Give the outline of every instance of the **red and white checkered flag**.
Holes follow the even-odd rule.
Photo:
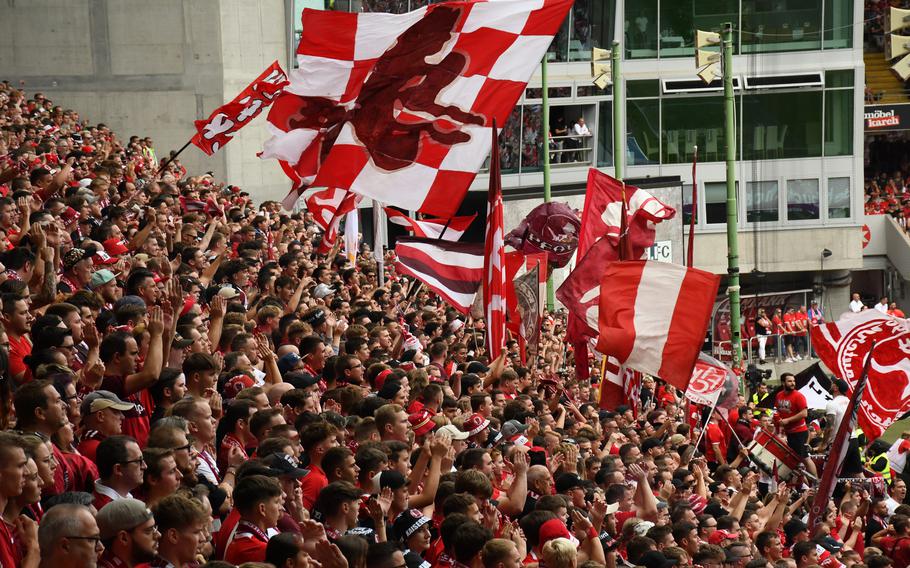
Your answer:
[[[506,285],[507,279],[505,265],[503,209],[500,168],[499,149],[496,139],[497,135],[496,122],[494,118],[492,133],[493,137],[488,196],[488,213],[485,246],[484,285],[483,289],[485,314],[487,329],[487,347],[491,360],[498,357],[503,348],[506,334]]]
[[[351,13],[305,9],[302,15],[302,34],[297,53],[298,69],[289,73],[289,84],[268,113],[272,138],[266,142],[261,156],[277,158],[290,166],[295,178],[318,187],[341,187],[393,206],[443,217],[453,216],[491,148],[486,132],[494,118],[504,124],[572,5],[574,0],[499,0],[494,2],[470,1],[436,3],[405,14]]]

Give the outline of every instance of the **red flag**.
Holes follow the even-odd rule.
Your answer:
[[[212,155],[231,140],[234,133],[247,124],[263,110],[269,106],[288,84],[287,77],[276,60],[239,94],[231,101],[212,112],[208,119],[195,121],[196,133],[190,141],[208,155]]]
[[[457,217],[449,219],[428,218],[422,219],[413,219],[405,214],[393,208],[385,207],[384,209],[390,222],[404,227],[415,236],[429,238],[441,238],[448,241],[458,241],[474,220],[477,215]]]
[[[486,133],[494,118],[504,124],[573,4],[573,0],[514,0],[506,2],[440,2],[403,14],[352,13],[306,9],[302,12],[302,33],[297,52],[298,69],[292,73],[282,112],[270,113],[273,138],[267,142],[262,157],[275,157],[293,164],[314,144],[325,157],[312,184],[321,187],[342,187],[389,205],[445,217],[453,216],[491,148]]]
[[[616,358],[620,364],[661,378],[678,389],[685,391],[703,343],[720,280],[719,276],[703,271],[672,264],[650,261],[622,261],[609,264],[603,274],[600,290],[600,298],[598,351]]]
[[[315,221],[324,229],[322,240],[316,250],[320,254],[327,254],[335,243],[337,237],[341,219],[348,213],[354,210],[362,197],[347,191],[334,188],[329,188],[310,195],[306,201],[307,208],[314,216]]]
[[[910,410],[910,328],[908,320],[887,315],[876,310],[865,310],[858,313],[848,312],[835,322],[811,327],[810,331],[813,348],[823,363],[834,375],[843,379],[855,390],[862,373],[864,363],[874,342],[875,348],[871,358],[865,394],[859,405],[858,418],[859,426],[870,440],[878,439],[885,430],[901,416]]]
[[[506,336],[506,314],[507,310],[506,299],[506,264],[504,246],[504,231],[500,165],[496,123],[494,118],[492,130],[492,148],[489,177],[487,227],[485,245],[484,285],[483,290],[485,315],[487,330],[487,348],[491,360],[495,360],[503,349]]]
[[[626,405],[631,407],[636,417],[638,415],[642,374],[628,367],[620,365],[615,358],[606,356],[603,377],[601,378],[599,404],[600,408],[613,410],[620,405]]]
[[[862,373],[854,389],[847,407],[842,418],[828,454],[817,491],[810,509],[808,525],[810,532],[814,532],[814,528],[822,519],[835,488],[837,478],[847,454],[850,438],[856,426],[858,410],[866,388],[870,364],[873,360],[872,355],[875,349],[875,341],[872,341],[864,363]]]
[[[483,251],[479,243],[455,243],[434,239],[408,237],[398,239],[395,250],[397,258],[396,267],[402,273],[415,277],[426,285],[462,314],[468,314],[483,277],[484,263]]]

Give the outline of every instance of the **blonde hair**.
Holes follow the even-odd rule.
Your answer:
[[[577,562],[576,549],[570,540],[563,538],[557,538],[547,542],[542,549],[542,554],[545,562],[548,568],[574,568]]]

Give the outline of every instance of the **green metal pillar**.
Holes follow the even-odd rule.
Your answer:
[[[740,326],[741,315],[738,240],[738,226],[735,165],[737,144],[733,80],[733,25],[728,23],[723,26],[722,39],[725,124],[726,162],[726,181],[727,197],[726,201],[728,262],[728,286],[727,291],[730,303],[731,340],[733,367],[738,369],[743,361]]]
[[[625,145],[622,120],[624,105],[624,86],[620,71],[621,57],[619,41],[613,41],[611,55],[611,72],[613,101],[612,106],[613,128],[613,149],[614,177],[620,181],[623,177],[623,164]]]
[[[551,200],[550,167],[549,142],[549,105],[547,81],[547,57],[548,53],[545,52],[541,65],[542,107],[542,131],[543,177],[544,202],[548,204]],[[547,309],[551,311],[554,309],[555,301],[555,292],[552,273],[549,273],[547,280]]]

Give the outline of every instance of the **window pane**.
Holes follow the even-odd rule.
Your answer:
[[[408,12],[410,8],[408,0],[361,0],[362,8],[363,12],[385,12],[399,14]],[[339,2],[335,0],[336,4]]]
[[[853,89],[845,89],[843,90],[825,90],[825,156],[851,155],[853,139]]]
[[[695,51],[695,30],[720,31],[723,23],[729,22],[738,23],[738,0],[666,0],[660,3],[660,57],[693,56]]]
[[[595,141],[593,135],[595,112],[595,105],[560,105],[550,107],[550,115],[549,125],[551,133],[550,144],[550,164],[592,164]]]
[[[658,80],[630,80],[626,82],[626,89],[628,98],[654,97],[658,97],[660,93],[660,84]]]
[[[612,101],[604,101],[599,104],[599,116],[597,148],[598,162],[598,167],[613,167],[613,159]]]
[[[655,99],[627,100],[627,161],[628,165],[655,164],[659,162],[660,155],[659,148],[660,143],[659,114],[659,100]]]
[[[595,85],[591,84],[592,85],[578,85],[576,88],[576,97],[597,97],[610,95],[613,92],[609,84],[606,89],[601,89]]]
[[[592,47],[610,49],[613,38],[613,26],[615,10],[615,0],[575,0],[569,37],[569,61],[589,61]]]
[[[500,133],[499,139],[501,151],[500,154],[500,165],[502,173],[513,173],[518,172],[519,165],[519,161],[521,130],[521,112],[522,108],[520,105],[516,105],[505,124],[504,124]]]
[[[817,0],[742,0],[742,53],[749,53],[815,50],[821,49],[821,2]]]
[[[568,38],[571,16],[567,16],[554,37],[547,51],[547,61],[564,62],[568,60]]]
[[[743,96],[743,130],[742,134],[743,150],[743,158],[747,160],[812,157],[821,155],[821,138],[822,91],[817,91],[752,94]]]
[[[829,88],[850,87],[854,86],[854,69],[844,69],[842,70],[831,70],[825,72],[825,87]]]
[[[708,224],[726,224],[726,182],[705,182],[705,222]],[[736,182],[735,190],[738,198],[738,182]]]
[[[828,183],[828,219],[845,219],[850,217],[850,177],[838,177],[836,178],[829,178]]]
[[[778,184],[774,181],[764,181],[762,182],[748,182],[746,186],[747,212],[747,222],[770,222],[778,220]]]
[[[853,4],[853,0],[825,0],[825,14],[824,21],[825,25],[824,38],[824,49],[848,48],[852,47],[852,38],[853,20],[852,16]]]
[[[787,180],[787,216],[788,220],[816,220],[820,218],[819,210],[820,206],[819,183],[817,179],[805,179],[801,180]]]
[[[541,145],[542,115],[542,105],[527,105],[523,107],[522,119],[521,158],[521,170],[526,172],[533,171],[539,171],[542,166]]]
[[[683,215],[682,220],[684,226],[689,228],[692,218],[692,184],[683,184],[682,189],[682,211]]]
[[[718,161],[724,159],[724,119],[723,98],[715,96],[710,97],[670,97],[662,99],[662,130],[663,134],[662,155],[662,163],[687,163],[692,161],[695,144],[699,149],[699,161]]]
[[[627,58],[634,59],[653,58],[657,57],[657,0],[626,0],[625,7],[625,18],[624,27],[626,38],[624,44]]]

